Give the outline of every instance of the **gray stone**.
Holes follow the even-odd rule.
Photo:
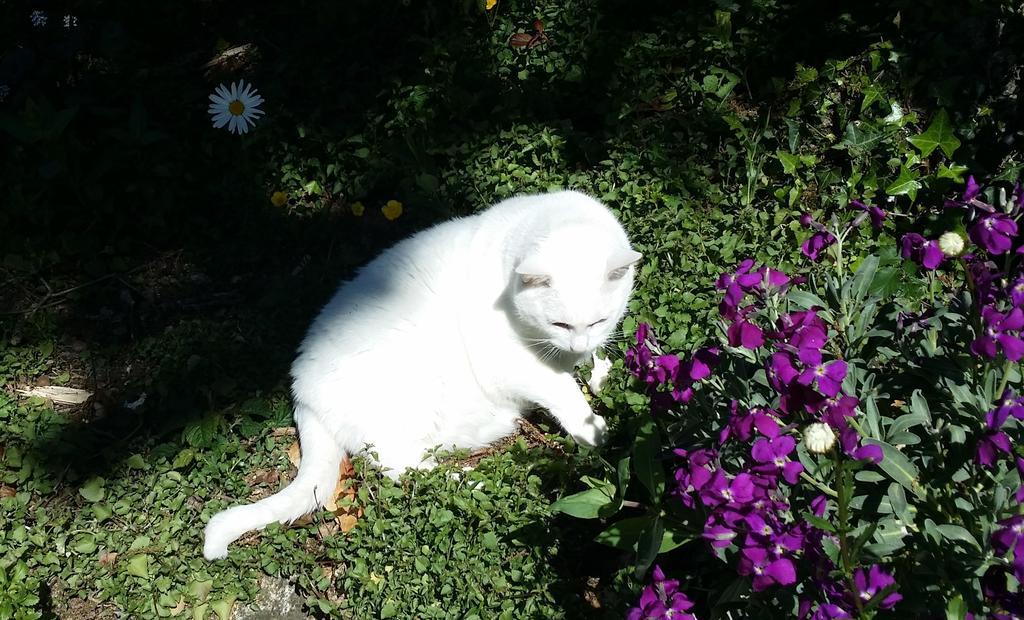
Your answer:
[[[260,583],[260,592],[250,606],[236,605],[231,616],[232,620],[311,620],[303,611],[304,599],[297,594],[292,584],[286,579],[268,576],[263,578]]]

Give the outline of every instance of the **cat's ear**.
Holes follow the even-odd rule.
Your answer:
[[[527,287],[546,287],[550,285],[551,279],[544,268],[536,258],[532,257],[526,257],[515,269],[515,273],[519,275],[521,283]]]
[[[642,254],[630,249],[617,250],[608,260],[607,265],[608,280],[615,280],[621,279],[628,271],[630,267],[642,258]]]

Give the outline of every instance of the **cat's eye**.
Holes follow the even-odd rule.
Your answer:
[[[606,319],[602,318],[588,325],[588,328],[593,327],[602,323],[606,321]]]
[[[618,280],[625,276],[629,269],[631,265],[628,265],[623,267],[613,270],[609,272],[607,278],[611,281]]]
[[[566,331],[570,331],[572,330],[572,326],[566,323],[562,322],[552,322],[552,325],[561,329],[568,330]]]
[[[529,288],[545,288],[550,286],[551,280],[549,276],[526,274],[520,274],[520,280],[523,286]]]

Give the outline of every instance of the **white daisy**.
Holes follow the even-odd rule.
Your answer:
[[[227,125],[228,130],[234,133],[246,133],[250,125],[254,125],[256,118],[265,113],[257,107],[265,101],[250,84],[245,84],[243,79],[236,83],[232,83],[229,89],[222,84],[216,88],[216,92],[209,97],[212,102],[208,108],[213,120],[213,127],[218,129]]]

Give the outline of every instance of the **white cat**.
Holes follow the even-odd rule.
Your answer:
[[[445,222],[406,239],[380,255],[340,288],[311,326],[292,368],[295,414],[303,455],[297,476],[283,491],[253,504],[235,507],[215,515],[205,528],[204,556],[209,560],[227,557],[227,545],[246,532],[277,521],[286,523],[310,512],[327,500],[335,487],[342,458],[371,445],[387,474],[396,477],[407,468],[432,466],[424,454],[433,447],[478,449],[514,432],[519,414],[533,406],[543,407],[579,442],[594,445],[602,441],[605,421],[593,414],[573,376],[573,367],[602,346],[624,314],[633,283],[633,265],[642,255],[632,250],[623,228],[603,205],[582,193],[566,191],[508,199],[477,215]]]

